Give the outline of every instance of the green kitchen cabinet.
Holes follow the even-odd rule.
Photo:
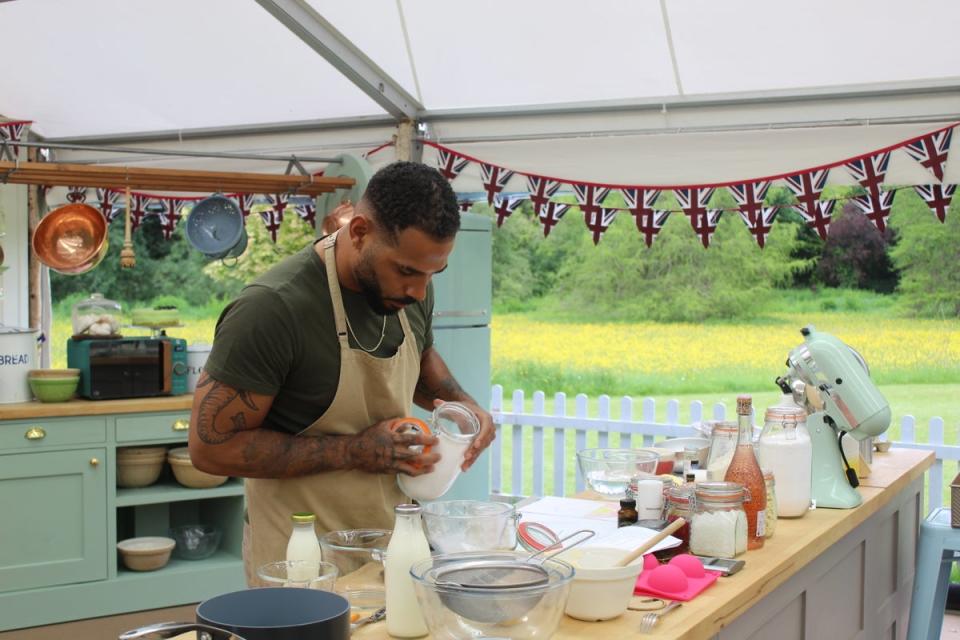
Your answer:
[[[0,458],[0,503],[3,507],[3,515],[0,519],[0,592],[106,579],[107,575],[107,551],[104,541],[107,533],[106,448],[86,448],[73,450],[10,455]]]
[[[178,484],[167,464],[156,484],[141,488],[116,488],[116,451],[126,446],[185,446],[188,431],[190,396],[172,398],[91,402],[79,401],[58,405],[0,405],[0,582],[0,631],[198,602],[225,592],[246,588],[241,551],[244,503],[242,479],[231,479],[215,489],[191,489]],[[218,551],[206,559],[190,561],[173,558],[160,570],[143,572],[127,570],[115,548],[118,541],[134,536],[166,536],[171,526],[197,523],[218,525],[224,534]]]

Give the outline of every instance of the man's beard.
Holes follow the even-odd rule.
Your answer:
[[[411,297],[399,298],[386,298],[383,293],[375,274],[370,256],[368,254],[362,256],[354,271],[354,275],[368,304],[375,313],[382,315],[396,315],[400,309],[387,307],[385,302],[390,301],[406,305],[415,303],[416,299]]]

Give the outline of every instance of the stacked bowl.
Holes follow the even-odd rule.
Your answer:
[[[227,482],[228,476],[215,475],[202,471],[194,466],[190,457],[188,447],[178,447],[168,451],[166,457],[171,466],[174,476],[179,483],[189,488],[214,488]]]
[[[129,447],[117,449],[117,466],[116,481],[118,487],[127,488],[135,488],[144,487],[154,484],[159,478],[162,471],[167,454],[166,446],[152,446],[148,447]]]
[[[37,400],[47,403],[68,401],[74,396],[80,379],[80,369],[33,369],[29,371],[27,377],[30,388]]]

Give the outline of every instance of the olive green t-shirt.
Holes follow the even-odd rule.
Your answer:
[[[325,266],[311,244],[296,254],[286,258],[242,290],[239,296],[224,309],[217,323],[214,342],[204,369],[210,376],[233,387],[275,397],[264,423],[265,427],[295,433],[307,427],[323,414],[332,402],[339,383],[340,354]],[[356,338],[347,331],[351,348],[358,348],[357,339],[365,349],[372,349],[380,339],[384,318],[371,308],[363,295],[340,286],[347,318]],[[433,288],[430,284],[424,301],[409,305],[405,311],[420,352],[432,346]],[[386,316],[386,326],[382,345],[371,353],[377,357],[389,357],[395,354],[404,338],[398,315]]]

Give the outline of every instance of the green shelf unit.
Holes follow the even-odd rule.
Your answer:
[[[186,501],[233,496],[242,496],[244,492],[243,482],[239,479],[232,478],[221,486],[207,489],[188,488],[175,483],[161,482],[144,488],[118,488],[116,492],[116,507],[122,507],[140,505]]]
[[[167,565],[160,569],[152,571],[133,571],[121,566],[117,574],[116,579],[121,581],[132,582],[144,580],[149,581],[169,577],[173,574],[177,574],[187,578],[199,571],[216,571],[220,569],[233,569],[237,567],[242,567],[242,559],[241,555],[222,548],[209,557],[201,560],[185,560],[174,557],[171,558]]]

